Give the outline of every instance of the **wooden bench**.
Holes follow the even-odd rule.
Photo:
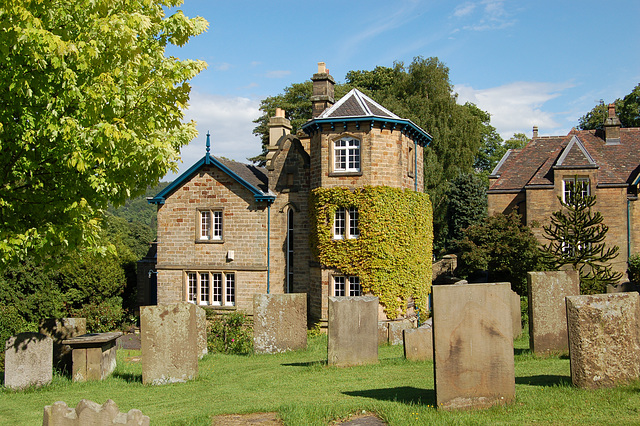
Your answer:
[[[72,381],[102,380],[111,374],[114,370],[116,366],[116,340],[123,334],[120,332],[110,332],[106,333],[98,333],[86,334],[61,341],[65,345],[69,345],[72,349]]]

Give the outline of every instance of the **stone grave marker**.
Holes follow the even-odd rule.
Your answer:
[[[256,353],[278,353],[293,350],[305,349],[307,345],[307,293],[291,293],[289,294],[254,294],[253,306],[254,320],[254,349]]]
[[[198,334],[198,356],[200,360],[203,356],[208,354],[207,335],[207,324],[206,313],[205,309],[200,307],[196,307],[197,332]]]
[[[39,328],[39,332],[52,338],[53,340],[53,363],[56,368],[63,372],[71,373],[72,363],[72,355],[71,348],[67,345],[62,344],[63,340],[69,339],[77,336],[86,334],[86,318],[52,318],[41,321]]]
[[[370,296],[344,297],[329,297],[328,304],[328,364],[343,367],[374,363],[378,363],[378,298]]]
[[[487,408],[493,405],[511,402],[515,397],[515,384],[511,292],[509,283],[487,283],[489,284],[449,285],[433,286],[434,375],[437,407],[445,410]]]
[[[62,344],[69,345],[72,349],[72,381],[102,380],[109,376],[116,368],[116,364],[117,348],[116,341],[123,334],[120,332],[109,332],[105,333],[92,333],[74,337],[69,339],[63,340]]]
[[[513,335],[514,339],[518,338],[522,333],[522,328],[521,305],[521,298],[516,292],[512,291],[512,311],[513,331]]]
[[[640,307],[640,297],[637,292],[626,293],[572,296],[566,297],[571,375],[574,386],[589,389],[612,387],[638,379],[640,375],[640,343],[638,333],[638,311]]]
[[[576,270],[569,271],[559,271],[529,272],[527,279],[528,284],[529,322],[529,335],[531,351],[540,356],[551,352],[568,350],[567,324],[565,296],[580,295],[579,280],[579,275]]]
[[[405,329],[403,334],[404,354],[406,359],[414,361],[433,361],[433,337],[432,320],[430,317],[424,324],[417,328]]]
[[[385,344],[389,342],[389,334],[388,321],[379,321],[378,324],[378,344],[380,345]]]
[[[398,345],[403,343],[403,331],[405,330],[414,328],[412,323],[405,319],[400,320],[396,320],[388,322],[389,334],[389,343],[392,345]]]
[[[161,304],[154,306],[141,306],[141,340],[142,362],[142,383],[158,385],[177,382],[185,382],[195,378],[198,373],[198,340],[196,312],[196,305],[186,302],[181,302],[170,304]]]
[[[8,388],[18,390],[33,386],[39,387],[48,384],[52,381],[53,359],[53,340],[48,336],[38,333],[27,332],[18,334],[9,338],[5,344],[4,386]]]
[[[110,425],[115,424],[129,426],[150,426],[150,418],[142,414],[141,410],[132,409],[125,413],[121,413],[119,409],[113,400],[109,399],[102,405],[86,399],[82,399],[78,404],[75,409],[68,407],[66,403],[62,401],[58,401],[51,405],[44,407],[43,426],[55,426],[59,425],[72,426],[105,425]]]

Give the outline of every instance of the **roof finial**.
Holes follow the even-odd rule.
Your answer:
[[[210,151],[210,134],[208,130],[207,134],[206,145],[206,154],[209,155]]]

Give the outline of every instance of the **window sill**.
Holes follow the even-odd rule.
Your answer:
[[[335,172],[331,172],[327,175],[330,177],[334,177],[349,176],[347,177],[356,176],[362,176],[363,173],[361,171],[359,172],[337,172],[333,171]]]
[[[197,244],[222,244],[224,243],[224,239],[218,240],[202,240],[198,239],[194,241]]]

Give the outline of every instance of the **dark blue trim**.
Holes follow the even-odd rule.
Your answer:
[[[207,153],[205,156],[187,170],[153,198],[148,198],[147,200],[149,204],[164,204],[167,196],[176,189],[186,183],[202,166],[212,164],[231,177],[251,192],[253,193],[255,201],[265,201],[269,203],[273,203],[276,197],[273,195],[269,195],[264,193],[250,184],[214,157]]]
[[[309,121],[302,126],[302,130],[310,136],[317,131],[322,131],[322,124],[330,124],[332,130],[335,130],[335,123],[343,123],[344,127],[349,122],[355,122],[357,127],[359,127],[359,123],[365,121],[369,121],[373,129],[375,122],[382,123],[383,128],[387,128],[387,124],[392,124],[392,131],[401,126],[401,131],[405,134],[414,139],[423,147],[429,144],[432,140],[432,136],[418,126],[410,120],[389,118],[374,116],[357,116],[359,117],[341,118],[316,118]]]

